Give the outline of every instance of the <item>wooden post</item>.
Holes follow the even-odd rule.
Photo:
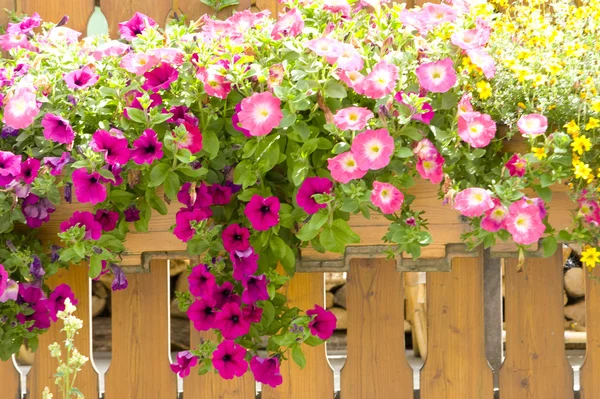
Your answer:
[[[7,399],[21,399],[21,388],[20,373],[17,371],[14,356],[12,358],[5,362],[0,361],[0,388]]]
[[[580,370],[581,382],[581,399],[594,399],[600,397],[600,380],[598,376],[600,372],[600,276],[600,270],[597,266],[593,271],[591,276],[586,276],[586,290],[585,294],[586,302],[586,317],[587,335],[586,354],[584,363]]]
[[[95,4],[95,0],[65,0],[61,1],[41,0],[17,0],[18,11],[31,15],[35,12],[38,12],[44,21],[58,23],[64,16],[68,16],[69,20],[67,26],[68,27],[82,33],[82,37],[86,35],[88,22],[89,19],[94,10]]]

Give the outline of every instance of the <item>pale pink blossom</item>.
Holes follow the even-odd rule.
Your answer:
[[[216,97],[221,99],[225,99],[231,90],[231,85],[223,75],[216,73],[212,70],[201,67],[197,71],[197,75],[198,79],[202,81],[204,85],[204,90],[209,96]]]
[[[338,155],[333,158],[328,159],[328,168],[331,173],[333,179],[338,182],[345,184],[354,179],[359,179],[365,176],[367,172],[367,170],[360,169],[355,159],[354,154],[350,151]]]
[[[119,41],[115,40],[112,40],[102,44],[95,49],[93,53],[93,57],[98,61],[105,57],[116,56],[120,56],[124,54],[129,51],[129,46]]]
[[[363,87],[364,95],[370,98],[376,99],[381,98],[395,91],[396,84],[399,73],[398,67],[383,60],[380,60],[373,68],[364,80]]]
[[[53,43],[59,43],[63,42],[67,44],[73,44],[78,42],[78,39],[81,33],[65,26],[58,26],[51,29],[48,35],[48,40]]]
[[[40,111],[37,104],[35,93],[28,87],[22,87],[16,89],[13,95],[8,100],[4,108],[3,122],[7,125],[15,129],[23,129],[29,127],[33,122]]]
[[[332,65],[337,64],[337,67],[345,71],[357,71],[362,70],[364,66],[364,62],[358,51],[352,45],[344,43],[340,43],[340,52],[339,56],[335,57],[326,57],[327,62]]]
[[[293,37],[297,36],[301,33],[304,28],[304,22],[302,16],[297,8],[293,8],[285,14],[280,16],[278,21],[274,25],[271,34],[272,39],[279,40],[285,37]]]
[[[423,22],[426,26],[428,30],[430,30],[445,22],[454,22],[457,17],[457,11],[449,5],[444,4],[426,3],[420,11],[419,20]]]
[[[468,30],[454,32],[451,37],[451,42],[458,47],[464,50],[481,49],[486,45],[490,37],[491,29],[488,23],[479,16],[476,21],[476,28]]]
[[[533,136],[543,134],[546,132],[548,126],[548,122],[546,117],[542,115],[538,114],[530,114],[521,116],[517,123],[518,128],[522,135],[526,136],[531,135]]]
[[[21,48],[29,50],[32,50],[33,48],[26,34],[22,33],[7,33],[0,36],[0,49],[4,51],[8,51],[15,48]]]
[[[484,75],[487,79],[491,79],[495,76],[496,72],[496,65],[494,59],[488,54],[486,50],[482,49],[471,49],[466,51],[467,54],[473,64],[478,67],[482,70]]]
[[[472,97],[473,96],[469,93],[463,93],[463,94],[457,105],[457,115],[459,115],[462,113],[467,112],[471,112],[473,111],[473,107],[471,103]]]
[[[179,49],[173,48],[157,48],[152,50],[151,49],[151,54],[157,58],[161,61],[178,67],[182,65],[185,61],[185,53]]]
[[[363,84],[365,79],[364,75],[357,71],[346,71],[342,70],[339,75],[340,80],[344,82],[349,87],[354,89],[357,94],[364,94]]]
[[[374,117],[373,113],[366,108],[360,107],[350,107],[348,108],[340,109],[334,116],[334,122],[337,127],[342,130],[348,130],[359,131],[365,128],[367,124],[368,120]]]
[[[494,198],[493,200],[495,204],[493,208],[486,211],[484,217],[482,218],[480,226],[483,229],[490,232],[496,232],[506,227],[505,221],[508,215],[509,211],[499,200]]]
[[[314,52],[320,56],[337,59],[342,53],[342,43],[337,40],[324,37],[314,39],[307,42],[306,47]]]
[[[277,127],[283,118],[281,108],[281,102],[278,98],[273,96],[269,91],[262,93],[256,93],[249,97],[242,100],[241,105],[241,110],[238,114],[239,124],[242,128],[248,130],[251,136],[263,136],[268,134],[276,127]]]
[[[469,217],[477,217],[482,215],[487,211],[494,208],[495,204],[492,199],[489,191],[481,188],[468,188],[457,193],[454,199],[454,208],[458,210],[463,215]]]
[[[442,60],[423,64],[416,68],[416,73],[420,86],[431,92],[439,93],[443,93],[448,91],[456,84],[457,78],[454,68],[454,64],[451,58],[446,58]]]
[[[153,55],[144,53],[128,53],[121,59],[120,66],[124,69],[139,76],[143,75],[145,73],[157,65],[161,61]]]
[[[323,7],[324,10],[329,11],[333,13],[341,13],[342,17],[346,18],[350,16],[350,5],[347,0],[326,0]]]
[[[420,176],[424,179],[429,181],[434,184],[439,184],[443,179],[443,168],[445,161],[442,155],[438,153],[437,155],[431,157],[425,158],[419,158],[416,165],[416,169]]]
[[[394,139],[385,128],[384,129],[368,130],[356,136],[352,143],[351,150],[354,154],[358,167],[364,170],[377,170],[383,168],[388,165],[395,148]]]
[[[381,209],[382,213],[387,214],[392,214],[401,209],[404,199],[404,195],[394,186],[392,184],[375,181],[373,184],[373,190],[370,199],[373,204]]]
[[[496,135],[496,124],[489,115],[476,112],[463,112],[458,117],[458,134],[462,140],[468,143],[473,147],[478,148],[486,147]]]
[[[509,206],[509,213],[506,219],[506,229],[511,234],[513,239],[517,244],[528,245],[537,242],[541,238],[544,233],[545,229],[539,210],[533,206],[524,206],[522,199]]]

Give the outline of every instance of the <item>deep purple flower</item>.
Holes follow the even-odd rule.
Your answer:
[[[158,140],[156,132],[152,129],[148,129],[143,132],[141,136],[133,142],[133,149],[131,153],[131,157],[136,164],[141,165],[145,163],[150,164],[155,160],[161,159],[164,155],[162,150],[163,144]]]
[[[5,187],[13,181],[16,177],[20,175],[21,171],[21,160],[20,156],[16,155],[11,152],[4,151],[0,151],[0,187]]]
[[[30,158],[21,164],[21,170],[20,177],[23,182],[27,184],[31,184],[35,179],[38,175],[40,167],[40,161],[35,158]]]
[[[226,182],[225,180],[224,186],[229,187],[231,188],[232,192],[232,194],[234,194],[238,192],[242,189],[242,186],[236,184],[232,182],[234,181],[227,180]]]
[[[10,137],[15,137],[19,135],[19,130],[5,124],[2,128],[1,135],[0,133],[0,138],[5,139],[9,138]]]
[[[222,233],[222,237],[223,243],[225,250],[230,253],[234,251],[244,251],[250,247],[249,241],[250,233],[248,229],[237,224],[230,224]]]
[[[115,229],[118,221],[119,221],[119,216],[118,212],[112,211],[105,209],[100,209],[96,211],[94,218],[101,225],[104,232],[109,232]]]
[[[61,284],[54,289],[49,298],[49,306],[50,316],[53,321],[57,321],[57,312],[64,311],[65,307],[64,303],[66,298],[69,298],[72,304],[75,306],[78,304],[78,300],[76,299],[74,294],[70,286],[66,284]]]
[[[172,371],[178,374],[181,379],[189,375],[192,367],[195,367],[198,363],[198,358],[188,351],[182,351],[178,353],[176,358],[178,362],[170,365]]]
[[[92,213],[85,211],[75,211],[71,217],[67,220],[61,223],[60,226],[61,232],[65,232],[72,227],[77,226],[81,226],[85,227],[85,233],[84,238],[87,239],[98,240],[101,236],[102,232],[102,228],[101,224],[94,220],[94,216]]]
[[[79,89],[84,89],[92,86],[96,84],[99,79],[99,75],[94,72],[89,66],[82,67],[82,69],[71,72],[64,75],[63,78],[69,88],[74,90]]]
[[[410,226],[416,226],[416,222],[415,218],[411,216],[405,220],[405,223]]]
[[[259,323],[261,319],[263,311],[263,309],[255,305],[252,305],[242,308],[242,312],[244,319],[251,323]]]
[[[248,365],[245,359],[247,351],[246,349],[230,340],[227,340],[220,343],[216,350],[213,352],[212,361],[214,367],[222,378],[229,380],[234,378],[234,376],[240,377],[244,375],[248,368]]]
[[[280,370],[280,363],[277,357],[264,358],[255,356],[250,360],[250,368],[257,382],[268,385],[274,388],[282,384],[283,380]]]
[[[280,203],[278,198],[274,196],[268,197],[263,197],[255,194],[245,208],[244,213],[251,223],[254,229],[260,231],[265,231],[279,223],[279,217]]]
[[[94,151],[104,153],[105,160],[108,164],[113,165],[117,164],[120,165],[124,165],[129,161],[130,155],[130,151],[128,147],[128,140],[124,137],[116,137],[109,132],[104,130],[98,130],[93,134],[90,146]]]
[[[311,330],[311,334],[318,337],[323,340],[329,339],[333,333],[336,327],[337,321],[336,316],[331,312],[326,310],[319,305],[315,305],[315,308],[305,312],[309,316],[315,316],[308,326]]]
[[[154,27],[158,24],[151,18],[141,13],[136,12],[130,20],[126,22],[119,23],[119,31],[121,35],[121,38],[126,40],[131,41],[144,32],[147,26]]]
[[[66,183],[64,187],[63,195],[66,202],[70,204],[71,202],[72,204],[72,183]]]
[[[40,258],[36,255],[32,255],[33,260],[30,266],[30,274],[32,275],[35,280],[40,280],[46,273],[42,266],[42,264]]]
[[[211,208],[202,208],[188,209],[182,208],[176,215],[176,226],[173,232],[174,235],[182,241],[185,242],[189,241],[194,235],[196,231],[192,226],[191,221],[199,222],[205,220],[212,216]]]
[[[193,324],[194,328],[199,331],[207,331],[213,328],[216,315],[214,307],[214,301],[210,298],[205,299],[199,299],[192,303],[187,312],[187,316]]]
[[[163,110],[162,113],[170,113],[174,115],[166,121],[178,125],[183,124],[184,122],[192,124],[198,126],[198,118],[189,112],[189,107],[183,106],[175,106],[168,110]]]
[[[70,153],[65,152],[59,157],[46,157],[42,160],[44,165],[50,169],[50,174],[54,176],[58,176],[62,173],[62,169],[69,163],[74,162],[74,158],[71,157]]]
[[[26,219],[27,227],[34,228],[39,228],[44,223],[48,222],[50,217],[49,214],[55,211],[54,205],[46,198],[41,198],[31,192],[22,202],[22,211]]]
[[[135,222],[139,220],[140,220],[140,210],[134,205],[131,206],[124,210],[125,221],[128,222]]]
[[[250,323],[245,319],[243,317],[241,309],[239,305],[235,303],[226,303],[216,316],[214,324],[216,329],[219,329],[225,339],[235,339],[249,333]]]
[[[36,12],[30,17],[25,17],[17,23],[9,23],[6,32],[16,34],[27,34],[32,32],[33,30],[41,25],[42,20],[39,14]]]
[[[144,73],[144,76],[146,80],[142,86],[142,89],[149,91],[157,92],[162,89],[163,90],[168,90],[171,84],[177,80],[179,75],[177,70],[168,63],[162,61],[158,66],[151,70]]]
[[[112,263],[111,267],[114,277],[111,286],[112,291],[116,291],[126,289],[128,286],[128,281],[125,274],[121,268],[113,264]]]
[[[213,205],[213,201],[212,197],[209,193],[209,189],[207,185],[203,182],[199,185],[193,184],[189,182],[185,182],[182,186],[177,195],[178,201],[184,205],[189,208],[205,208],[209,207]]]
[[[233,303],[239,305],[241,304],[241,299],[238,295],[234,293],[234,288],[232,282],[226,281],[219,285],[213,289],[212,298],[214,301],[216,308],[222,308],[225,304],[229,303]]]
[[[50,262],[53,263],[57,262],[59,260],[60,256],[59,250],[63,247],[56,245],[55,244],[51,246],[51,253]]]
[[[267,287],[269,281],[263,273],[262,275],[258,276],[249,276],[243,280],[244,291],[242,294],[242,302],[246,304],[251,305],[255,303],[260,300],[269,300],[269,295]]]
[[[196,297],[199,297],[207,300],[211,298],[216,287],[216,282],[215,277],[209,270],[206,264],[199,264],[193,267],[188,279],[190,293]]]
[[[245,277],[253,274],[257,271],[258,267],[258,263],[259,255],[255,253],[254,249],[250,245],[246,250],[242,251],[234,251],[230,252],[230,258],[233,264],[233,278],[241,282]]]
[[[232,116],[232,125],[234,129],[240,132],[245,136],[248,137],[252,137],[249,130],[244,128],[240,126],[239,122],[239,114],[242,110],[241,105],[241,103],[238,103],[235,107],[234,113]]]
[[[319,204],[312,196],[316,194],[330,194],[333,186],[332,181],[327,178],[315,177],[309,177],[304,180],[297,193],[296,198],[299,207],[306,211],[309,214],[317,213],[319,209],[327,208],[327,204]]]
[[[217,184],[213,184],[207,189],[212,199],[214,205],[227,205],[230,203],[232,194],[232,188],[228,186],[224,186]]]
[[[41,124],[43,128],[43,134],[45,139],[62,144],[69,144],[73,142],[75,134],[69,122],[60,116],[51,113],[47,113],[42,120]]]
[[[75,190],[75,196],[78,201],[84,203],[89,203],[95,205],[106,200],[107,194],[106,188],[100,181],[101,176],[98,172],[94,172],[88,175],[86,168],[79,168],[72,173],[72,179]]]

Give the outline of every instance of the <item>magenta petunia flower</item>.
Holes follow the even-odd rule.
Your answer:
[[[213,205],[227,205],[230,203],[232,194],[232,188],[230,187],[217,184],[213,184],[208,187],[208,193],[212,199]]]
[[[56,208],[47,198],[41,198],[32,193],[29,193],[22,203],[22,211],[27,223],[28,227],[33,228],[38,228],[43,224],[49,221],[50,213],[54,212]]]
[[[131,157],[135,163],[139,165],[146,164],[152,164],[154,161],[162,158],[164,154],[162,150],[163,144],[158,139],[156,132],[151,129],[146,129],[138,139],[133,142],[133,149],[131,152]]]
[[[399,70],[397,66],[389,63],[381,59],[373,68],[364,80],[362,88],[365,96],[375,99],[383,98],[385,96],[392,93],[395,89],[399,74]]]
[[[316,194],[330,194],[333,187],[333,182],[327,178],[317,177],[308,177],[302,183],[297,193],[296,197],[297,205],[309,214],[314,214],[320,209],[326,208],[328,204],[320,204],[312,197]]]
[[[242,133],[244,136],[249,137],[253,137],[250,133],[248,129],[241,127],[239,117],[239,113],[240,113],[242,109],[241,107],[241,103],[238,103],[235,107],[234,112],[232,116],[232,125],[234,129]]]
[[[395,100],[404,105],[408,107],[413,115],[410,119],[419,121],[425,124],[429,125],[435,114],[432,107],[429,103],[423,103],[421,109],[422,107],[422,113],[417,113],[414,107],[407,104],[404,100],[404,95],[415,94],[410,92],[406,93],[401,91],[396,93]],[[423,96],[419,94],[419,97],[425,97]]]
[[[275,388],[283,383],[283,379],[280,370],[280,364],[278,358],[276,357],[263,358],[255,355],[250,362],[250,368],[256,381],[270,386]]]
[[[280,107],[282,102],[277,98],[273,96],[269,91],[262,93],[255,93],[251,96],[243,99],[241,103],[241,110],[238,114],[239,121],[239,125],[243,128],[248,130],[251,136],[263,136],[269,134],[273,129],[277,127],[283,118],[283,114]]]
[[[90,146],[95,152],[103,153],[106,162],[111,165],[124,165],[130,160],[130,151],[128,147],[128,140],[124,137],[118,137],[105,130],[98,130],[93,134]]]
[[[0,187],[5,187],[7,186],[20,175],[22,166],[21,161],[21,157],[10,152],[6,151],[0,151]]]
[[[191,113],[189,108],[185,106],[175,106],[168,110],[165,109],[161,112],[166,113],[171,113],[173,116],[166,121],[178,125],[182,124],[185,122],[195,125],[198,125],[198,118]]]
[[[28,34],[32,32],[36,28],[40,26],[42,22],[40,15],[35,11],[31,16],[27,16],[22,19],[16,23],[9,23],[6,29],[6,32],[11,33],[15,33]]]
[[[210,297],[205,299],[198,299],[194,301],[187,311],[187,315],[190,320],[193,324],[194,328],[198,331],[207,331],[214,327],[214,323],[216,315],[216,312],[214,308],[214,302]]]
[[[75,211],[71,217],[68,220],[64,221],[60,224],[60,228],[61,232],[65,232],[72,227],[77,226],[81,226],[85,227],[85,232],[84,239],[98,240],[101,236],[102,232],[102,228],[101,224],[96,221],[93,214],[89,212],[85,211]]]
[[[394,186],[392,184],[375,181],[373,184],[373,190],[370,199],[373,204],[381,209],[382,213],[387,214],[392,214],[401,209],[404,199],[404,195]]]
[[[89,203],[95,205],[106,200],[107,194],[106,187],[100,182],[101,175],[97,172],[88,173],[86,168],[80,168],[72,172],[72,179],[75,190],[75,196],[78,201],[82,203]]]
[[[244,335],[248,334],[250,326],[249,322],[243,318],[242,312],[240,306],[235,303],[227,303],[222,307],[221,311],[217,313],[214,324],[214,328],[219,329],[225,339],[235,339]]]
[[[509,159],[505,165],[508,170],[510,175],[513,176],[523,177],[526,173],[527,161],[519,156],[519,154],[513,154],[513,156]]]
[[[544,233],[546,228],[542,220],[539,210],[537,206],[528,206],[524,200],[520,200],[510,205],[509,209],[509,213],[506,219],[506,229],[511,234],[513,239],[517,244],[528,245],[536,242],[541,238]]]
[[[548,121],[546,117],[542,115],[538,114],[529,114],[521,116],[517,123],[518,128],[522,135],[527,136],[533,136],[540,135],[545,133],[548,127]]]
[[[260,231],[265,231],[278,224],[279,222],[279,218],[280,202],[278,198],[274,196],[268,197],[263,197],[255,194],[245,208],[244,213],[249,220],[254,229]]]
[[[182,186],[177,195],[177,198],[179,202],[189,208],[204,208],[209,207],[213,205],[213,199],[209,192],[208,186],[203,182],[198,185],[194,183],[193,186],[191,182],[185,182]]]
[[[74,294],[70,286],[66,284],[61,284],[56,287],[50,295],[49,299],[48,308],[50,312],[50,318],[56,322],[58,318],[57,319],[56,313],[60,311],[64,311],[65,307],[65,299],[69,298],[72,304],[75,306],[78,304],[78,300],[76,299]]]
[[[187,149],[193,154],[197,153],[202,150],[202,135],[197,125],[195,125],[184,121],[183,125],[186,129],[187,133],[185,137],[182,141],[178,143],[178,147]]]
[[[83,89],[90,87],[96,84],[99,79],[99,75],[94,72],[89,66],[86,66],[81,69],[71,72],[64,75],[63,78],[67,86],[72,90]]]
[[[381,169],[388,165],[395,148],[394,140],[386,129],[378,129],[376,130],[368,130],[356,136],[352,143],[351,149],[359,169],[364,170],[376,170]]]
[[[463,112],[458,117],[458,134],[462,140],[468,143],[475,148],[482,148],[487,146],[496,135],[496,124],[492,119],[490,115],[484,114],[477,112]]]
[[[442,60],[423,64],[416,68],[416,73],[420,86],[431,92],[438,93],[444,93],[451,89],[456,84],[457,78],[454,68],[454,64],[451,58],[446,58]]]
[[[195,367],[198,363],[198,358],[188,351],[179,351],[176,357],[177,363],[170,365],[172,371],[178,374],[182,378],[186,377],[191,373],[191,368]]]
[[[260,300],[269,300],[269,294],[267,290],[267,286],[269,281],[264,274],[257,276],[249,276],[242,281],[242,284],[244,288],[242,295],[242,302],[248,305],[254,304]]]
[[[499,200],[494,198],[493,200],[495,205],[492,209],[487,210],[484,217],[482,218],[480,226],[483,229],[490,232],[496,232],[501,229],[506,228],[505,220],[508,215],[509,211]]]
[[[15,129],[23,129],[30,126],[40,112],[36,99],[35,93],[30,88],[18,88],[5,104],[3,120],[5,124]]]
[[[176,215],[176,225],[173,234],[182,241],[185,242],[189,241],[193,237],[196,232],[191,223],[192,221],[199,222],[207,219],[212,216],[212,211],[208,208],[200,208],[188,209],[182,208]]]
[[[71,156],[69,152],[65,152],[59,157],[47,157],[43,158],[42,163],[43,161],[44,166],[48,167],[51,175],[55,176],[59,176],[62,172],[62,170],[66,165],[75,161]]]
[[[45,138],[48,140],[63,144],[69,144],[73,142],[75,134],[69,122],[60,116],[51,113],[47,113],[42,120],[41,124],[44,129],[43,133]]]
[[[215,369],[223,379],[229,380],[235,377],[240,377],[244,375],[248,368],[248,364],[245,359],[247,353],[246,349],[230,340],[227,340],[220,343],[217,348],[213,353],[212,358],[212,363]]]
[[[29,284],[19,284],[19,298],[17,300],[29,304],[34,313],[27,315],[20,313],[15,316],[22,325],[33,321],[33,324],[27,330],[32,331],[35,329],[46,329],[50,327],[51,323],[51,317],[49,307],[49,301],[44,295],[40,288]]]
[[[259,323],[261,319],[263,311],[263,309],[255,305],[250,305],[252,306],[246,306],[242,308],[242,312],[243,316],[248,322],[253,323]]]
[[[1,263],[0,266],[0,298],[4,295],[8,287],[9,276],[5,268]]]
[[[210,96],[215,97],[222,99],[226,99],[231,89],[231,85],[223,75],[214,72],[203,67],[198,68],[196,76],[203,83],[205,92]]]
[[[487,51],[483,49],[471,49],[466,51],[466,52],[472,63],[476,66],[481,69],[484,75],[487,79],[491,79],[495,76],[496,72],[496,65],[495,61],[491,55],[489,55]]]
[[[306,311],[307,316],[315,316],[308,325],[310,329],[312,335],[316,336],[323,340],[326,340],[330,338],[336,328],[337,320],[335,316],[332,312],[326,310],[319,305],[315,305],[313,309]]]
[[[495,204],[492,199],[489,191],[481,188],[468,188],[457,193],[454,199],[454,208],[458,210],[463,215],[469,217],[477,217],[482,215],[487,211],[494,208]]]
[[[348,130],[359,131],[365,128],[369,119],[373,118],[374,116],[372,112],[366,108],[360,107],[348,107],[350,108],[339,109],[334,116],[334,123],[339,129],[344,130]]]
[[[232,303],[237,305],[241,305],[241,297],[234,293],[234,287],[232,283],[228,281],[224,281],[221,285],[216,286],[212,294],[212,298],[214,301],[216,308],[221,308],[228,303]]]
[[[142,110],[144,109],[139,99],[145,94],[139,91],[132,90],[125,94],[125,102],[129,108],[133,108],[137,109]],[[157,107],[163,103],[162,98],[159,93],[152,93],[149,95],[150,103],[147,108],[150,109]],[[123,114],[126,118],[130,119],[128,112],[128,108],[126,107],[123,112]]]
[[[249,241],[250,233],[248,229],[237,224],[231,224],[224,229],[222,233],[222,237],[224,249],[230,253],[234,251],[244,251],[250,247]]]
[[[253,274],[257,271],[258,267],[258,263],[259,255],[255,253],[253,247],[249,247],[243,251],[232,251],[230,254],[230,258],[233,264],[233,278],[239,281],[241,281],[246,277]]]
[[[95,212],[94,219],[101,225],[103,232],[109,232],[115,229],[117,224],[119,220],[119,212],[111,211],[107,209],[100,209]]]
[[[301,33],[304,28],[304,22],[301,14],[297,8],[293,8],[285,14],[279,17],[276,23],[275,23],[271,32],[271,38],[275,40],[280,40],[286,37],[293,37],[297,36]]]
[[[190,275],[188,277],[189,289],[191,294],[202,299],[211,299],[216,286],[215,276],[209,271],[207,264],[198,264],[192,268]]]
[[[141,34],[145,31],[147,27],[154,27],[158,24],[151,18],[141,13],[136,12],[132,18],[128,21],[119,23],[119,31],[121,35],[121,38],[130,41],[134,40],[137,36]]]
[[[333,158],[328,159],[328,168],[331,173],[333,179],[338,182],[345,184],[354,179],[359,179],[365,176],[368,170],[360,168],[355,158],[355,154],[350,151],[338,155]]]
[[[577,200],[579,207],[577,214],[577,217],[584,218],[585,222],[597,225],[600,225],[600,207],[596,200],[586,198],[587,190],[584,190],[581,197]]]
[[[158,92],[160,90],[168,90],[173,82],[177,80],[179,75],[178,71],[168,63],[162,62],[153,69],[144,73],[145,81],[141,88],[148,91]]]
[[[33,158],[29,158],[21,164],[21,171],[18,177],[26,184],[31,184],[37,177],[39,172],[40,166],[40,160]]]
[[[130,52],[123,57],[120,62],[120,67],[130,72],[140,76],[156,66],[161,61],[155,56],[150,54],[142,53],[134,53]]]

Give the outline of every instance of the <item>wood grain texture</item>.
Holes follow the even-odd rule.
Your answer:
[[[428,357],[421,373],[421,399],[485,398],[493,398],[493,374],[487,363],[485,352],[484,326],[483,267],[481,257],[476,258],[457,258],[452,261],[452,272],[427,273],[428,326]]]
[[[0,361],[0,388],[2,391],[2,395],[5,395],[7,399],[21,399],[20,375],[16,368],[14,357],[5,362]]]
[[[151,263],[152,273],[128,275],[129,285],[127,289],[112,293],[112,360],[106,376],[106,388],[105,399],[175,399],[177,394],[177,376],[171,371],[170,365],[169,280],[168,260],[156,260]]]
[[[7,23],[8,15],[3,9],[14,10],[16,9],[15,0],[0,0],[0,26],[6,26]]]
[[[236,377],[231,380],[225,380],[215,373],[210,373],[200,376],[196,372],[196,368],[194,368],[189,376],[184,379],[184,394],[186,399],[254,399],[256,396],[256,383],[249,369],[242,377]],[[194,329],[193,325],[190,325],[191,335],[191,347],[194,348],[203,340],[212,340],[216,342],[216,337],[214,333],[210,332],[199,332]]]
[[[83,321],[83,327],[75,338],[75,345],[79,352],[91,359],[84,366],[83,370],[77,375],[76,386],[86,397],[97,398],[99,394],[99,387],[98,374],[94,367],[92,358],[91,307],[91,281],[88,276],[88,270],[87,265],[71,265],[69,270],[62,269],[45,281],[52,288],[64,283],[69,285],[79,303],[75,315]],[[34,355],[34,363],[27,377],[27,391],[35,394],[36,399],[47,385],[56,398],[59,393],[54,383],[54,375],[58,366],[57,360],[50,357],[48,346],[55,342],[61,343],[65,338],[64,332],[59,331],[65,326],[60,319],[44,334],[39,337],[39,346]]]
[[[580,371],[581,385],[581,399],[594,399],[600,397],[600,367],[600,272],[600,268],[595,268],[591,276],[586,274],[586,321],[587,331],[586,354],[584,363]]]
[[[565,356],[563,306],[563,263],[561,250],[552,257],[547,259],[526,258],[523,273],[517,273],[517,259],[506,259],[505,323],[506,329],[506,357],[499,374],[500,391],[502,396],[513,399],[564,399],[573,398],[573,371]]]
[[[275,389],[268,386],[262,385],[262,399],[315,399],[332,398],[334,393],[333,371],[327,361],[325,344],[314,348],[304,344],[303,349],[307,362],[306,368],[302,370],[290,359],[282,365],[281,372],[283,379],[283,384]],[[282,288],[282,293],[288,297],[288,307],[298,307],[304,311],[312,308],[317,304],[324,307],[324,275],[320,273],[296,273],[290,282]]]
[[[347,280],[348,331],[347,336],[347,360],[341,372],[341,391],[344,399],[392,399],[413,397],[413,371],[406,360],[404,334],[404,291],[401,273],[396,272],[394,262],[390,260],[380,259],[354,259],[351,264]]]
[[[139,12],[148,16],[155,20],[161,27],[164,27],[172,7],[172,0],[101,0],[100,5],[101,9],[108,21],[110,36],[115,39],[119,38],[118,24],[128,20],[133,16],[135,12]]]
[[[39,13],[43,20],[58,23],[64,16],[68,16],[69,20],[66,26],[82,33],[82,37],[86,35],[88,22],[90,17],[94,10],[95,4],[95,0],[63,0],[59,1],[45,0],[17,0],[17,4],[20,4],[20,11],[29,15],[31,15],[35,12]]]

